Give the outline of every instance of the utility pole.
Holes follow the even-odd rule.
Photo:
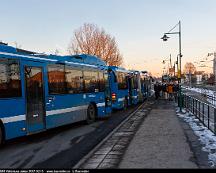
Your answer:
[[[181,48],[182,50],[181,43],[181,21],[179,21],[171,30],[166,33],[165,32],[162,38],[160,38],[164,41],[166,41],[171,37],[166,36],[169,34],[178,34],[179,36],[179,56],[178,56],[179,58],[177,59],[178,63],[178,67],[177,65],[178,71],[178,76],[179,92],[178,91],[179,98],[179,102],[180,112],[182,112],[182,108],[183,104],[182,100],[181,85],[181,76],[182,78],[181,71],[181,64],[182,54],[181,50],[182,52]],[[178,26],[180,27],[178,27],[179,31],[177,32],[171,32]]]

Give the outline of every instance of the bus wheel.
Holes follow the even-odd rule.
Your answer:
[[[91,103],[88,107],[87,112],[87,121],[86,119],[88,125],[89,124],[90,124],[94,122],[96,118],[96,110],[94,105],[92,104]]]

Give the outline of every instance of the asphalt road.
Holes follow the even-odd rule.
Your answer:
[[[71,168],[102,140],[120,123],[131,113],[139,106],[137,105],[124,110],[113,113],[109,119],[99,120],[91,125],[86,125],[82,122],[50,130],[39,134],[8,141],[3,148],[0,149],[0,168]]]

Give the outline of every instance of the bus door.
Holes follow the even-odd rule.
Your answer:
[[[27,133],[31,134],[42,130],[45,128],[45,110],[44,91],[43,72],[43,67],[41,66],[24,66],[25,77],[25,81],[26,101],[26,115],[27,129]]]
[[[108,73],[104,73],[105,85],[105,103],[106,107],[111,107],[112,102],[111,89],[110,82],[108,81],[110,81]]]
[[[128,82],[128,86],[129,96],[129,103],[131,106],[132,102],[132,93],[133,83],[132,79],[133,81],[132,76],[131,77],[130,75],[126,77]]]

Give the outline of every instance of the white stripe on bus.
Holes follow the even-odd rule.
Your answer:
[[[98,68],[98,66],[94,65],[81,63],[73,62],[65,61],[66,64],[71,64],[75,65],[86,66],[91,67]]]
[[[86,109],[87,111],[88,105],[84,105],[84,106],[71,107],[71,108],[60,109],[48,111],[46,111],[46,116],[48,116],[53,115],[66,113],[75,111],[84,110]],[[20,121],[26,120],[26,115],[19,115],[15,116],[2,118],[0,118],[4,124],[9,123]],[[101,107],[105,106],[105,102],[101,103],[97,103],[98,108],[99,107]]]
[[[119,98],[118,101],[121,102],[119,101],[124,101],[125,100],[124,96],[123,98]]]
[[[19,115],[15,116],[2,118],[0,118],[4,124],[14,122],[26,120],[26,115]]]
[[[116,69],[117,72],[129,73],[129,71],[122,69]]]
[[[41,60],[51,61],[55,62],[58,60],[44,58],[37,57],[31,56],[22,55],[10,53],[2,52],[0,52],[0,54],[12,56],[21,57],[29,58]]]
[[[72,108],[58,109],[56,110],[46,111],[46,116],[48,116],[53,115],[66,113],[75,111],[82,110],[86,109],[87,110],[88,105],[83,105],[85,106],[70,107]]]
[[[40,60],[51,61],[56,62],[59,60],[44,58],[31,56],[23,55],[16,54],[4,52],[0,52],[0,54],[12,56],[21,57],[30,58]],[[98,68],[98,66],[94,65],[81,63],[73,62],[65,61],[66,64],[70,64],[84,66]]]
[[[101,103],[97,103],[97,107],[104,107],[105,106],[105,102]]]

